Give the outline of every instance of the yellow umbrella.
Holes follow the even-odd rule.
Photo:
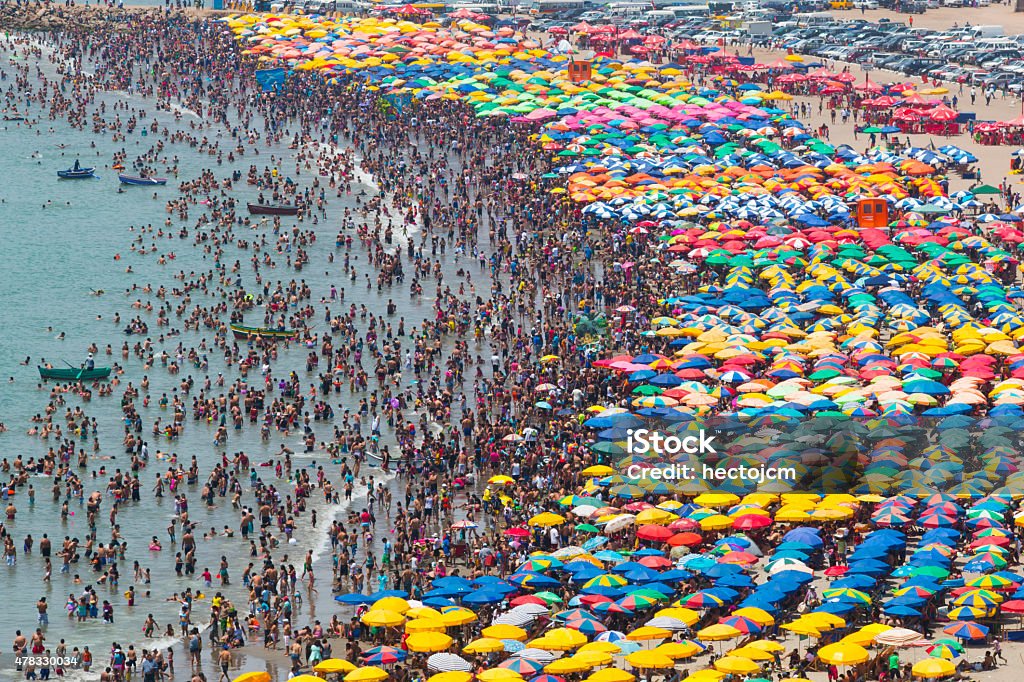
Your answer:
[[[591,652],[591,651],[603,653],[614,654],[621,652],[621,647],[613,642],[601,641],[596,641],[592,642],[588,642],[579,648],[578,653]]]
[[[697,632],[697,638],[704,641],[717,641],[731,639],[742,634],[740,630],[727,624],[719,623],[705,628]]]
[[[482,653],[490,653],[504,650],[504,644],[500,639],[485,637],[476,640],[472,642],[463,649],[464,652],[473,654]]]
[[[471,673],[463,671],[449,671],[447,672],[437,673],[428,678],[427,682],[470,682],[473,677]]]
[[[571,674],[588,670],[593,666],[585,661],[577,659],[574,656],[556,660],[544,666],[544,671],[550,674],[557,675]]]
[[[666,669],[674,667],[675,663],[672,659],[665,655],[651,650],[642,650],[631,653],[626,656],[626,660],[632,667],[640,669]]]
[[[373,666],[366,666],[357,669],[345,675],[344,682],[379,682],[388,678],[388,673],[380,668]]]
[[[489,478],[488,481],[489,484],[503,485],[507,484],[514,483],[514,479],[506,475],[496,475]]]
[[[444,611],[441,615],[441,619],[447,626],[457,626],[475,622],[478,618],[474,612],[464,607],[459,607]]]
[[[699,670],[692,673],[683,680],[683,682],[717,682],[726,676],[726,673],[721,672],[712,668]]]
[[[271,682],[271,675],[265,671],[253,671],[244,673],[233,680],[233,682]]]
[[[544,634],[544,636],[531,641],[530,645],[537,648],[554,651],[565,651],[579,647],[587,642],[586,636],[578,631],[565,628],[558,628]]]
[[[405,620],[404,616],[399,613],[385,609],[371,610],[364,614],[361,619],[362,623],[370,626],[383,627],[393,627],[402,624]]]
[[[935,678],[951,676],[955,674],[956,668],[954,664],[946,659],[938,658],[926,658],[914,664],[912,668],[912,675],[923,678]]]
[[[566,519],[560,515],[549,512],[544,512],[529,519],[528,525],[546,527],[564,524]]]
[[[766,611],[757,607],[743,607],[735,611],[732,615],[745,617],[753,621],[759,625],[766,626],[774,624],[774,617]]]
[[[294,677],[289,680],[296,680],[299,682],[315,682],[319,681],[322,682],[323,678],[314,675],[306,674],[302,674]]]
[[[818,658],[827,663],[839,665],[856,665],[869,659],[869,652],[863,647],[852,643],[838,642],[822,647],[818,652]]]
[[[410,635],[406,640],[406,646],[410,651],[419,652],[436,652],[448,649],[452,644],[454,640],[445,633],[435,632],[420,632]]]
[[[627,634],[626,639],[632,641],[646,641],[669,638],[672,634],[671,631],[663,628],[651,626],[644,626],[634,630]]]
[[[389,610],[401,614],[407,613],[410,609],[410,605],[407,600],[397,597],[386,597],[376,601],[370,608],[369,611],[380,610]]]
[[[655,617],[662,617],[675,618],[682,621],[687,625],[691,627],[700,621],[700,615],[694,610],[683,607],[667,607],[656,612]]]
[[[526,639],[527,635],[526,631],[520,627],[508,624],[496,624],[483,629],[481,633],[484,637],[499,639],[503,640],[508,639],[519,641]]]
[[[785,647],[780,643],[769,640],[762,639],[751,642],[744,646],[771,652],[779,652],[784,651]]]
[[[613,657],[611,653],[595,650],[591,650],[583,651],[581,648],[572,658],[585,663],[590,667],[609,665],[613,662]]]
[[[477,679],[483,682],[518,682],[523,679],[520,674],[512,670],[504,668],[494,668],[481,672],[476,675]]]
[[[581,472],[584,476],[588,476],[592,477],[599,476],[608,476],[614,474],[615,470],[608,466],[604,465],[593,465],[588,467]]]
[[[411,620],[405,623],[405,632],[409,633],[434,632],[446,632],[447,626],[445,623],[435,618],[418,618],[420,619]]]
[[[798,619],[798,620],[782,625],[781,628],[799,635],[810,636],[817,638],[821,638],[821,632],[811,624],[807,622],[803,622]]]
[[[746,658],[755,661],[759,661],[774,660],[774,656],[768,651],[754,647],[747,646],[743,646],[728,652],[728,656],[736,656]]]
[[[714,668],[722,672],[744,675],[751,674],[758,671],[760,667],[757,663],[747,658],[736,656],[728,655],[715,661]]]
[[[358,667],[353,663],[345,659],[331,658],[320,662],[313,668],[315,672],[331,674],[338,673],[347,673],[354,670]]]
[[[593,673],[586,678],[586,682],[634,682],[636,676],[626,671],[615,668],[604,668]]]

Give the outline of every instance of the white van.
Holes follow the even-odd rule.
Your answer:
[[[981,25],[971,27],[970,30],[969,37],[976,40],[978,39],[991,38],[999,38],[1005,36],[1004,27],[1001,25]]]

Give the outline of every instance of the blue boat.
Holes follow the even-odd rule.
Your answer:
[[[94,173],[95,169],[94,167],[82,167],[77,159],[74,165],[71,169],[57,171],[58,177],[62,179],[82,179],[95,177]]]
[[[126,185],[147,186],[159,186],[166,185],[168,179],[164,178],[151,177],[145,176],[134,176],[119,174],[119,179],[121,183]]]

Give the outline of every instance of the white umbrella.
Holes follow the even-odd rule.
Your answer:
[[[884,646],[892,646],[901,647],[914,645],[924,640],[924,634],[907,628],[895,628],[878,634],[873,641]]]
[[[572,513],[578,517],[589,518],[598,508],[592,505],[588,505],[584,504],[573,508]]]
[[[614,533],[625,529],[633,525],[636,517],[631,514],[621,514],[610,520],[604,527],[604,532],[609,533]]]
[[[689,626],[684,622],[678,618],[664,617],[656,617],[649,620],[645,623],[646,626],[655,627],[676,631],[686,630]]]
[[[459,656],[455,654],[446,652],[432,654],[427,660],[427,666],[429,670],[437,672],[447,672],[460,671],[471,672],[473,668],[472,664]]]
[[[530,659],[543,663],[547,663],[555,660],[561,656],[561,652],[555,652],[534,648],[526,648],[512,655],[516,657]]]

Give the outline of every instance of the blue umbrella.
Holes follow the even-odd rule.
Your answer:
[[[469,593],[462,597],[463,604],[491,604],[500,602],[505,598],[504,594],[486,589],[482,589]]]

